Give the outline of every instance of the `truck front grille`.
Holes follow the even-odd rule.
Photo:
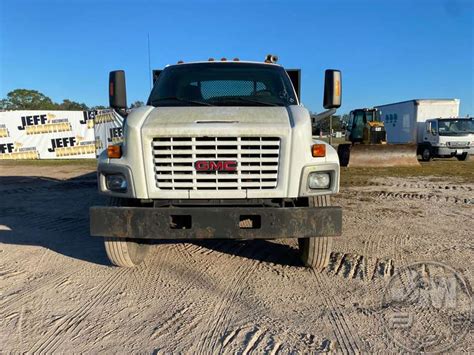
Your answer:
[[[277,187],[280,147],[280,137],[160,137],[153,139],[153,162],[155,171],[156,185],[159,189],[168,190],[232,190],[255,189],[273,189]],[[198,161],[217,162],[226,161],[236,162],[236,169],[232,171],[197,171],[194,164]]]
[[[448,141],[447,144],[448,147],[457,148],[464,148],[469,147],[469,143],[468,141],[464,142],[460,141]]]

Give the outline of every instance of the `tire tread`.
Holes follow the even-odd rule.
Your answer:
[[[300,255],[305,266],[311,267],[314,269],[321,270],[328,266],[332,247],[332,237],[318,237],[316,238],[299,238]],[[328,195],[310,197],[310,206],[316,206],[320,207],[331,206],[330,196]]]
[[[138,243],[121,238],[111,237],[104,237],[104,244],[107,255],[112,264],[122,267],[134,267],[141,263],[145,257],[147,253],[144,249],[150,247],[148,246],[140,245],[141,250],[137,252],[133,244],[138,244]],[[111,198],[108,205],[115,206],[121,206],[124,202],[117,198]],[[137,255],[132,255],[132,250]]]

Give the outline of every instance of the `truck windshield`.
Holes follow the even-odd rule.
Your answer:
[[[439,135],[444,136],[454,136],[459,135],[474,134],[474,123],[473,119],[439,119],[438,122],[438,127]]]
[[[232,62],[230,63],[203,63],[176,65],[164,69],[156,82],[148,100],[148,104],[156,107],[161,106],[286,106],[298,104],[291,83],[285,71],[282,67],[271,65]]]

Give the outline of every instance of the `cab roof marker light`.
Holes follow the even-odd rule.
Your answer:
[[[278,56],[270,54],[268,54],[265,59],[264,62],[267,63],[273,63],[273,64],[277,63],[278,60]]]

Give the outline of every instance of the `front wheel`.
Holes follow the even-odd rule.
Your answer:
[[[430,161],[432,157],[431,148],[427,146],[423,148],[422,149],[422,154],[421,152],[422,160],[426,162]]]
[[[147,255],[150,247],[149,245],[142,244],[132,241],[127,240],[122,238],[106,237],[104,242],[107,255],[112,264],[122,267],[134,267],[138,265],[143,262]]]
[[[466,152],[465,152],[462,154],[455,157],[460,161],[465,161],[469,159],[469,154]]]
[[[333,241],[331,237],[316,237],[314,238],[298,238],[299,249],[300,257],[305,266],[320,270],[328,266],[332,248],[332,243]],[[330,196],[328,195],[321,196],[309,197],[309,203],[310,207],[322,207],[331,205]]]
[[[149,252],[151,245],[140,243],[135,240],[125,239],[126,238],[106,237],[104,242],[106,253],[111,263],[117,266],[124,267],[134,267],[143,262]],[[127,199],[117,198],[111,198],[109,201],[109,206],[129,206],[130,204]]]

